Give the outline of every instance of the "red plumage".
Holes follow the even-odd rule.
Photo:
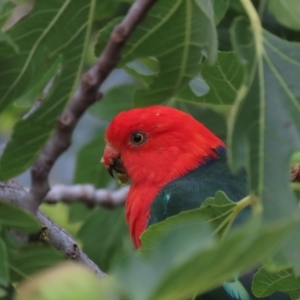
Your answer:
[[[173,108],[164,106],[153,106],[151,107],[134,109],[118,114],[113,120],[107,129],[106,134],[106,140],[107,144],[102,161],[107,167],[111,164],[113,160],[120,159],[122,162],[124,171],[132,181],[130,191],[126,203],[126,218],[130,228],[130,233],[136,247],[141,247],[140,234],[146,229],[149,217],[149,210],[152,202],[161,188],[171,181],[184,175],[205,161],[206,156],[214,157],[215,154],[214,149],[224,145],[222,141],[218,138],[203,125],[196,120],[191,116],[183,112]],[[134,145],[131,141],[131,135],[136,132],[142,132],[145,136],[145,142],[140,145]]]

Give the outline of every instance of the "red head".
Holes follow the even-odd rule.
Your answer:
[[[127,212],[127,219],[131,228],[131,232],[134,237],[136,246],[140,244],[136,240],[136,230],[141,231],[140,227],[146,226],[146,224],[137,225],[136,222],[142,222],[138,216],[140,214],[146,214],[152,201],[162,186],[174,179],[180,177],[204,162],[207,157],[216,155],[214,149],[225,144],[204,126],[188,114],[174,108],[163,106],[153,106],[151,107],[134,109],[122,112],[115,117],[107,129],[106,134],[106,145],[102,161],[108,170],[111,172],[113,167],[118,173],[125,174],[132,180],[131,190],[126,204]],[[133,210],[135,211],[134,216],[131,215]],[[133,228],[136,224],[138,229]]]

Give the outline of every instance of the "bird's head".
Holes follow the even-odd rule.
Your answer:
[[[122,112],[115,117],[107,128],[105,137],[106,145],[101,161],[111,175],[116,171],[121,182],[124,182],[126,178],[130,178],[134,184],[147,181],[157,185],[162,185],[167,182],[182,175],[196,167],[208,157],[216,155],[214,149],[225,144],[203,125],[188,114],[174,108],[163,106],[153,106],[145,108],[138,108]]]

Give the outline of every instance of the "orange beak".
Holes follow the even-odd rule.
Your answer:
[[[120,183],[123,184],[127,182],[128,180],[128,176],[125,168],[122,162],[120,152],[109,144],[108,143],[105,147],[103,156],[101,159],[101,163],[103,163],[106,169],[110,175],[114,178],[113,170],[115,170]]]

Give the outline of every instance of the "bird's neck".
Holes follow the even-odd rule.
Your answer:
[[[159,164],[153,162],[153,166],[157,165],[161,166],[158,170],[150,169],[144,174],[137,170],[133,173],[139,175],[136,179],[132,177],[132,184],[126,202],[126,218],[130,229],[130,233],[134,243],[137,248],[141,246],[140,239],[140,235],[147,227],[148,221],[150,217],[150,208],[151,204],[162,188],[171,181],[185,175],[200,165],[204,165],[210,161],[217,158],[221,155],[225,155],[225,147],[222,145],[216,148],[212,148],[203,155],[197,158],[185,154],[184,156],[180,156],[174,157],[174,163],[165,165],[164,160]],[[169,153],[168,159],[170,159],[170,155]]]

